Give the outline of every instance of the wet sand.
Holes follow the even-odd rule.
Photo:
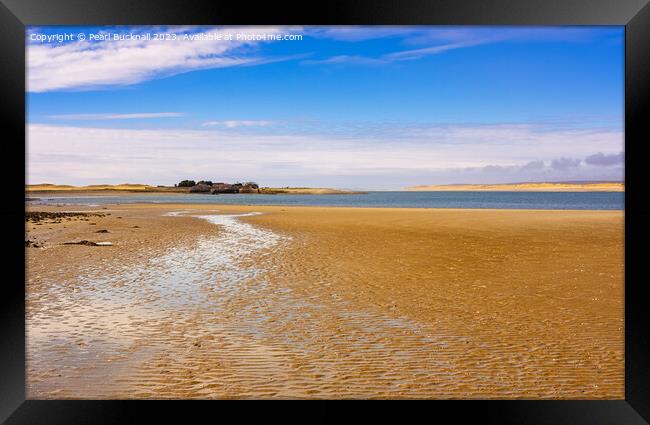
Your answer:
[[[110,205],[107,209],[84,207],[32,207],[39,211],[95,211],[111,215],[64,219],[59,223],[26,223],[27,236],[44,248],[27,248],[27,388],[28,398],[522,398],[608,399],[624,397],[623,328],[623,211],[468,210],[187,205]],[[113,242],[113,246],[61,245],[81,240]]]

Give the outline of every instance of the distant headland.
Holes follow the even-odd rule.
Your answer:
[[[291,187],[260,187],[256,182],[241,182],[233,183],[215,182],[204,180],[197,181],[191,180],[184,180],[173,186],[138,184],[127,183],[112,185],[107,184],[79,186],[51,184],[47,183],[30,185],[26,185],[26,193],[87,193],[91,192],[99,194],[116,191],[122,193],[172,193],[220,194],[260,194],[264,195],[283,194],[353,194],[364,193],[337,189],[325,188]]]
[[[624,182],[606,182],[576,181],[568,182],[529,182],[498,184],[460,184],[438,185],[423,185],[405,188],[409,191],[519,191],[542,192],[624,192]]]

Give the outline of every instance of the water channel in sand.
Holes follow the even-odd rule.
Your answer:
[[[381,389],[388,391],[404,384],[406,377],[426,378],[427,344],[445,348],[445,343],[424,335],[416,325],[407,321],[347,309],[344,302],[334,299],[341,310],[323,306],[318,299],[297,299],[289,288],[269,287],[264,277],[272,273],[273,263],[264,258],[290,241],[292,237],[256,227],[239,219],[259,213],[236,214],[193,215],[217,225],[220,231],[202,237],[192,246],[171,247],[166,253],[149,259],[140,267],[112,265],[84,270],[77,288],[54,315],[51,308],[43,316],[32,314],[29,325],[31,393],[36,397],[160,397],[281,396],[372,395]],[[188,375],[188,370],[205,368],[204,373]],[[214,352],[199,349],[213,344]],[[187,212],[172,212],[165,215],[178,216]]]

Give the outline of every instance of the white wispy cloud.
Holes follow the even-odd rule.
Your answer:
[[[113,120],[136,119],[165,118],[181,117],[185,115],[184,113],[174,112],[160,112],[156,113],[108,113],[86,114],[71,114],[51,115],[47,118],[59,120]]]
[[[368,65],[383,64],[398,61],[420,59],[424,57],[443,53],[449,51],[502,42],[583,42],[592,39],[596,33],[591,28],[518,28],[498,27],[494,28],[478,27],[406,27],[380,28],[376,29],[369,27],[332,27],[315,31],[316,36],[326,37],[337,40],[354,41],[362,41],[377,38],[393,37],[400,36],[404,45],[419,46],[423,47],[401,50],[374,57],[369,57],[357,55],[339,55],[320,59],[308,60],[300,63],[308,65],[330,65],[335,64]]]
[[[333,65],[338,64],[361,65],[378,65],[385,64],[397,61],[414,60],[429,56],[434,55],[453,50],[477,46],[483,44],[494,42],[494,38],[488,38],[484,39],[473,39],[436,45],[423,48],[404,50],[386,54],[379,57],[369,57],[357,55],[339,55],[321,59],[304,60],[300,64],[309,65]]]
[[[217,68],[247,65],[256,65],[289,59],[293,56],[279,57],[271,57],[255,54],[249,49],[268,41],[262,40],[245,40],[206,39],[202,35],[232,34],[234,31],[245,36],[276,35],[297,31],[297,28],[274,27],[246,27],[236,28],[230,27],[226,29],[209,29],[195,33],[196,38],[188,39],[179,36],[176,40],[126,40],[93,42],[87,41],[78,41],[66,43],[29,43],[27,49],[27,90],[31,92],[43,92],[55,90],[84,89],[120,85],[129,85],[152,79],[200,69]],[[133,28],[129,31],[136,34],[144,29]]]
[[[302,58],[308,54],[300,54],[281,56],[267,56],[258,52],[256,48],[271,41],[256,38],[257,36],[299,33],[308,37],[321,38],[351,43],[384,38],[400,38],[403,45],[420,47],[391,52],[377,57],[369,57],[358,54],[340,54],[325,58],[303,61],[307,65],[330,64],[376,65],[405,60],[412,60],[453,50],[502,41],[536,41],[581,42],[593,36],[591,29],[571,28],[556,29],[534,28],[523,29],[507,28],[386,27],[333,26],[329,27],[230,27],[220,28],[174,27],[157,29],[174,32],[180,35],[176,40],[124,40],[95,42],[81,41],[62,43],[29,43],[27,50],[27,91],[32,92],[43,92],[55,90],[81,90],[134,84],[153,79],[201,69],[259,65],[273,62]],[[206,39],[206,35],[231,34],[235,32],[253,38],[244,40]],[[152,30],[152,28],[130,27],[127,32],[137,34]],[[30,28],[28,36],[39,31],[35,28]],[[194,37],[189,39],[182,37],[186,32]]]
[[[383,59],[388,61],[399,60],[410,60],[419,59],[426,56],[433,55],[452,50],[470,47],[488,43],[492,41],[491,39],[473,39],[475,40],[470,40],[433,46],[424,48],[401,51],[385,55]]]
[[[306,27],[305,31],[307,35],[318,38],[325,38],[339,41],[356,42],[377,39],[392,37],[399,37],[420,32],[419,27],[404,27],[394,26],[390,27],[372,26],[330,26],[328,27]]]
[[[322,65],[345,64],[368,65],[381,65],[390,61],[380,58],[375,58],[367,57],[356,55],[340,55],[318,60],[305,60],[300,63],[310,65]]]
[[[227,128],[248,127],[263,127],[271,125],[275,122],[272,121],[260,120],[221,120],[217,121],[208,121],[203,123],[202,126],[208,127],[213,126],[222,126]]]

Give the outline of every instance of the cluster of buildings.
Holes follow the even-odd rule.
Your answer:
[[[190,193],[209,193],[213,194],[236,193],[261,193],[259,185],[253,182],[239,183],[235,183],[233,184],[220,182],[216,183],[209,181],[200,181],[196,183],[190,180],[185,180],[175,186],[180,187],[189,187]]]

